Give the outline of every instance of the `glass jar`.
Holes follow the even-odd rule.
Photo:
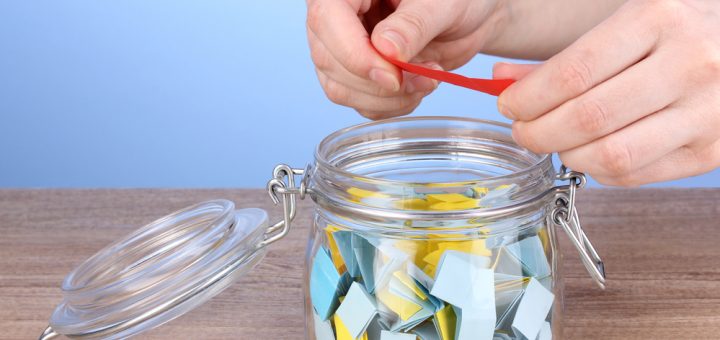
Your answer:
[[[602,263],[581,228],[574,205],[575,191],[586,183],[583,175],[563,168],[556,174],[550,156],[531,153],[513,142],[508,124],[454,117],[419,117],[393,119],[350,127],[327,136],[316,149],[314,165],[298,170],[285,165],[276,167],[266,188],[276,204],[282,202],[283,218],[278,223],[269,224],[266,212],[259,209],[236,210],[231,201],[219,200],[200,203],[157,220],[99,252],[71,272],[63,283],[64,299],[56,309],[41,340],[61,335],[87,339],[119,339],[135,335],[171,320],[210,299],[262,260],[268,246],[286,235],[296,214],[296,200],[310,197],[315,203],[314,221],[306,254],[305,281],[306,339],[443,339],[556,339],[562,336],[563,289],[557,247],[558,229],[566,232],[592,277],[602,287],[605,278]],[[569,183],[556,186],[558,180]]]
[[[399,339],[549,339],[562,333],[563,289],[554,219],[564,220],[568,212],[555,209],[568,205],[564,197],[555,205],[562,188],[555,188],[556,174],[549,155],[538,155],[520,147],[512,140],[509,127],[504,124],[463,118],[429,117],[399,119],[366,124],[339,131],[327,137],[317,148],[307,190],[317,205],[312,233],[307,252],[306,281],[306,329],[308,339],[383,339],[395,336]]]

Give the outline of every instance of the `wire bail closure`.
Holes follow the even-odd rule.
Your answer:
[[[265,238],[257,247],[264,247],[286,236],[296,215],[296,196],[304,200],[307,190],[307,186],[309,178],[310,164],[304,169],[291,168],[288,164],[278,164],[273,171],[273,178],[267,183],[267,190],[270,197],[276,206],[282,199],[283,211],[283,219],[269,227],[265,234]],[[303,176],[298,187],[295,186],[295,176]]]
[[[585,186],[587,182],[585,175],[579,172],[569,170],[566,166],[562,165],[556,179],[563,181],[569,181],[568,185],[557,187],[557,194],[554,208],[550,216],[555,224],[562,226],[571,241],[580,254],[580,258],[594,282],[602,289],[605,289],[606,276],[605,272],[604,263],[583,230],[581,226],[575,204],[576,190]]]

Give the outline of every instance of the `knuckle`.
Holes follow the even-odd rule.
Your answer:
[[[586,54],[580,54],[580,55],[558,66],[558,83],[567,92],[575,94],[582,93],[591,88],[593,83],[591,68],[590,68]]]
[[[609,122],[609,114],[606,105],[600,101],[596,100],[583,100],[579,102],[576,116],[577,118],[577,125],[575,128],[583,134],[593,136],[599,136],[606,130]]]
[[[330,57],[328,53],[322,48],[318,46],[311,46],[310,52],[311,58],[313,62],[318,69],[322,71],[329,71],[331,63],[330,62]]]
[[[538,153],[544,153],[537,141],[528,130],[525,125],[520,122],[515,122],[512,126],[512,135],[515,140],[517,144],[533,152]]]
[[[308,28],[314,32],[316,32],[321,28],[321,24],[323,16],[324,16],[325,8],[321,1],[312,1],[308,3],[307,8],[306,24]]]
[[[605,170],[606,173],[613,176],[620,176],[625,175],[631,172],[633,164],[633,158],[629,147],[625,144],[607,140],[600,143],[598,154],[600,163],[599,167]]]
[[[689,18],[687,7],[682,1],[676,0],[651,0],[649,5],[652,10],[646,14],[650,15],[652,20],[666,28],[684,28],[688,22]]]
[[[596,176],[598,177],[593,177],[599,184],[607,186],[624,187],[632,187],[638,185],[633,181],[635,180],[625,176],[615,177],[608,177]]]
[[[612,183],[611,185],[622,187],[630,188],[639,186],[642,183],[638,181],[638,179],[632,176],[624,175],[626,176],[620,176],[612,179]]]
[[[712,46],[702,50],[704,50],[706,54],[704,64],[701,68],[704,69],[709,78],[715,81],[720,78],[720,47],[716,46]]]
[[[359,51],[347,51],[347,53],[343,53],[342,62],[343,66],[349,71],[354,74],[362,78],[367,78],[370,71],[370,65],[367,56]]]
[[[695,60],[693,67],[688,71],[686,81],[688,81],[690,85],[696,85],[705,86],[708,82],[712,83],[716,83],[720,77],[720,46],[718,43],[709,41],[702,39],[703,40],[693,42],[693,57]]]
[[[409,114],[413,112],[420,104],[422,99],[420,98],[416,98],[418,99],[414,99],[411,101],[406,105],[395,112],[394,116],[401,116]]]
[[[567,152],[562,152],[558,153],[558,155],[562,164],[575,171],[585,172],[585,168],[583,163],[582,162],[578,162],[576,157],[571,157],[571,155]]]
[[[428,22],[424,15],[422,15],[419,13],[407,11],[396,12],[396,14],[402,23],[403,22],[406,27],[414,37],[421,37],[426,35],[428,31]]]
[[[379,120],[384,118],[384,115],[381,113],[372,111],[357,109],[355,110],[362,116],[371,120]]]
[[[337,82],[331,79],[327,79],[325,82],[323,87],[327,96],[329,100],[336,104],[343,105],[348,105],[349,101],[350,93],[344,86]]]

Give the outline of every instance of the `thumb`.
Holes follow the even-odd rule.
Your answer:
[[[456,15],[444,5],[445,1],[429,0],[406,0],[401,2],[395,11],[376,25],[372,32],[371,41],[376,49],[383,55],[405,61],[409,61],[419,53],[429,42],[449,28],[456,19]]]
[[[528,74],[538,68],[542,64],[518,64],[502,62],[497,62],[493,67],[493,79],[511,79],[518,80],[524,78]]]

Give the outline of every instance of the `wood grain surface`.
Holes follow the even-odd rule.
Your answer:
[[[563,237],[565,288],[565,339],[720,339],[720,189],[650,189],[626,190],[592,189],[583,191],[579,197],[579,208],[585,230],[605,260],[609,287],[604,291],[595,288],[579,261],[576,252]],[[60,282],[68,271],[101,248],[138,227],[172,211],[206,199],[225,198],[235,201],[239,207],[262,207],[279,216],[263,190],[0,190],[0,339],[34,339],[42,332],[54,307],[61,300]],[[250,274],[205,305],[157,329],[139,337],[143,339],[303,339],[303,315],[302,268],[311,215],[312,201],[301,202],[298,221],[285,239],[273,245],[265,260]]]

